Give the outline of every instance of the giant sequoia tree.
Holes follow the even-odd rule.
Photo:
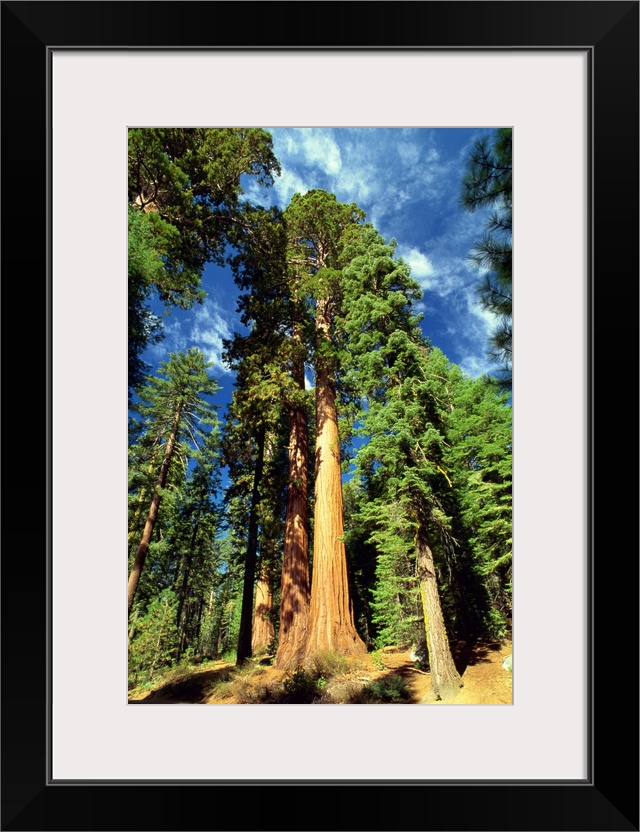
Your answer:
[[[212,365],[206,362],[203,354],[198,349],[192,349],[184,353],[180,352],[170,355],[168,361],[160,364],[158,376],[151,377],[148,384],[141,392],[141,401],[136,408],[144,419],[146,433],[153,437],[153,444],[161,446],[161,458],[154,487],[135,559],[128,581],[128,608],[130,613],[149,548],[170,466],[175,455],[180,451],[182,443],[197,443],[197,437],[202,435],[203,429],[210,429],[215,412],[209,400],[219,389],[217,382],[208,375],[208,370]]]
[[[237,648],[237,663],[278,642],[274,665],[287,672],[311,664],[320,653],[360,654],[370,646],[424,640],[428,649],[433,697],[446,701],[454,699],[462,684],[448,638],[505,634],[511,611],[511,412],[506,400],[487,379],[471,381],[423,336],[415,305],[422,292],[405,264],[355,204],[344,204],[321,189],[295,195],[285,210],[258,208],[241,199],[240,176],[250,174],[266,185],[277,170],[269,134],[261,130],[130,130],[129,210],[130,382],[139,399],[131,408],[143,418],[131,420],[129,602],[132,650],[139,676],[199,649],[216,653]],[[206,262],[230,263],[239,293],[237,309],[244,330],[224,342],[224,358],[235,373],[235,388],[221,436],[212,399],[219,389],[201,352],[173,353],[143,388],[142,351],[161,336],[161,321],[151,313],[150,298],[187,308],[203,297],[199,278]],[[509,284],[510,174],[506,172],[507,134],[496,147],[480,143],[467,182],[467,208],[489,203],[497,210],[478,262],[489,269],[493,297]],[[223,465],[230,476],[223,507],[215,502]],[[355,477],[344,495],[342,478],[355,457]]]
[[[364,218],[364,213],[354,204],[339,204],[334,196],[324,191],[311,191],[303,195],[295,194],[285,214],[288,234],[293,242],[293,259],[301,263],[306,271],[309,296],[314,306],[315,343],[312,357],[315,371],[316,432],[315,455],[315,495],[313,565],[308,629],[303,654],[305,662],[317,654],[330,651],[346,655],[366,651],[366,646],[356,631],[348,579],[344,535],[340,445],[336,399],[336,381],[339,365],[335,342],[335,319],[340,315],[342,296],[341,275],[342,257],[345,244]]]

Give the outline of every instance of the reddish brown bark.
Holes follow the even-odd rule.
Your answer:
[[[174,451],[181,415],[180,406],[175,413],[170,434],[166,446],[157,481],[143,533],[134,564],[128,579],[128,609],[130,613],[148,550],[158,513],[160,501],[160,490],[164,487],[170,462]]]
[[[419,530],[416,540],[417,563],[425,626],[426,641],[429,658],[431,681],[430,697],[445,702],[451,702],[464,684],[456,668],[450,649],[443,617],[432,551],[424,530]]]
[[[253,655],[267,650],[273,641],[275,633],[273,621],[273,596],[270,576],[263,562],[260,566],[256,587],[253,620],[252,649]]]
[[[335,385],[330,358],[323,354],[322,346],[329,343],[330,305],[328,299],[318,299],[316,306],[316,330],[319,348],[316,364],[316,416],[317,426],[313,569],[308,633],[304,655],[305,663],[309,663],[315,655],[329,652],[347,655],[367,652],[366,646],[356,631],[348,582],[346,556],[344,540],[342,484],[340,460],[340,447],[336,403]]]
[[[309,542],[308,519],[308,439],[306,414],[303,406],[295,405],[290,408],[289,476],[282,567],[279,641],[274,666],[286,670],[295,669],[301,662],[307,634],[309,603],[309,577],[308,550]],[[304,365],[302,359],[296,363],[293,371],[294,379],[300,389],[304,390]]]

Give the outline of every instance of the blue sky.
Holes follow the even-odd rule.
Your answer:
[[[283,170],[271,188],[261,188],[252,179],[244,183],[247,198],[256,203],[285,208],[293,194],[319,188],[334,193],[340,202],[356,202],[386,239],[396,238],[397,252],[409,265],[424,294],[419,308],[423,313],[422,331],[447,357],[474,378],[493,369],[486,356],[487,339],[493,323],[491,316],[479,308],[474,294],[480,275],[467,258],[474,242],[484,231],[486,212],[470,214],[459,209],[458,196],[467,153],[475,139],[490,132],[487,128],[272,128],[274,150]],[[221,361],[223,339],[243,330],[236,309],[237,292],[228,270],[209,266],[205,271],[202,284],[208,296],[204,303],[187,312],[175,310],[164,321],[165,339],[142,356],[154,367],[172,351],[199,347],[214,364],[213,374],[222,386],[219,403],[224,407],[232,392],[234,375]]]

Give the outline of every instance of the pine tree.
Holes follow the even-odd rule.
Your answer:
[[[146,423],[146,431],[162,448],[162,457],[142,534],[128,582],[128,610],[131,610],[157,519],[163,492],[172,460],[182,447],[196,445],[204,430],[210,429],[213,411],[209,398],[213,396],[220,387],[207,373],[212,364],[206,362],[203,354],[198,349],[190,349],[186,353],[178,352],[170,355],[167,362],[160,363],[158,376],[150,378],[148,384],[141,392],[141,403],[136,407]]]
[[[142,681],[152,681],[156,671],[163,666],[170,664],[177,640],[175,617],[177,599],[172,591],[167,589],[158,598],[153,599],[145,616],[136,622],[136,634],[129,646],[129,683],[134,686]]]
[[[512,528],[512,412],[506,392],[500,393],[486,376],[475,380],[464,378],[458,368],[451,368],[452,407],[449,417],[447,462],[459,501],[462,520],[476,570],[488,593],[487,627],[492,635],[500,638],[509,626],[511,614]]]
[[[272,439],[276,435],[287,387],[291,384],[287,368],[287,327],[291,314],[285,278],[286,268],[286,246],[281,215],[274,209],[270,211],[248,207],[243,218],[243,231],[236,236],[237,252],[231,261],[235,282],[244,292],[239,296],[238,307],[242,322],[250,329],[246,336],[236,335],[225,343],[225,358],[237,372],[235,392],[227,421],[227,444],[231,478],[236,481],[236,494],[244,481],[244,497],[250,501],[247,517],[247,543],[245,555],[245,575],[237,660],[240,664],[251,655],[255,580],[257,571],[261,513],[268,512],[262,494],[270,488],[264,477]],[[236,459],[232,459],[233,448],[245,448]],[[247,489],[248,465],[251,469],[250,497]]]
[[[454,698],[462,684],[450,650],[443,614],[434,554],[434,539],[444,548],[452,546],[451,523],[439,494],[451,485],[442,461],[445,446],[437,397],[439,383],[429,375],[427,368],[429,349],[418,329],[418,319],[412,314],[411,301],[419,292],[404,263],[394,260],[394,245],[386,245],[375,229],[369,228],[352,244],[345,283],[348,288],[349,312],[344,325],[355,357],[354,368],[365,403],[361,416],[364,431],[369,438],[356,457],[358,471],[371,496],[362,512],[364,521],[371,530],[371,539],[387,558],[401,557],[409,542],[414,547],[417,583],[420,590],[433,696],[447,701]]]
[[[129,266],[129,385],[136,389],[148,369],[141,357],[144,350],[162,336],[161,319],[151,313],[149,301],[154,295],[168,308],[175,306],[187,309],[204,299],[201,277],[205,264],[212,262],[223,265],[227,246],[233,244],[234,237],[242,223],[242,176],[252,176],[261,186],[269,186],[280,172],[279,164],[272,152],[272,137],[267,131],[256,128],[130,128],[128,140]]]
[[[189,472],[183,489],[175,506],[171,524],[166,533],[167,544],[175,553],[174,557],[179,564],[174,584],[178,599],[177,613],[178,639],[176,654],[176,662],[186,650],[193,649],[199,642],[202,617],[217,582],[216,573],[218,566],[218,548],[216,540],[221,524],[221,509],[217,501],[221,483],[221,444],[220,429],[216,419],[210,431],[202,437],[201,445],[192,455],[193,466]]]
[[[476,141],[469,155],[462,182],[460,200],[462,207],[471,212],[488,207],[492,209],[487,221],[485,235],[475,243],[471,256],[472,262],[486,272],[478,289],[478,296],[482,307],[491,312],[499,319],[490,340],[490,356],[502,363],[503,370],[498,378],[503,388],[510,389],[512,381],[512,128],[502,128]]]

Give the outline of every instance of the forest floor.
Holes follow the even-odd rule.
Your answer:
[[[138,688],[129,691],[129,703],[167,704],[171,703],[230,704],[444,704],[430,696],[430,672],[419,669],[418,663],[412,660],[409,646],[386,647],[361,657],[348,658],[330,655],[320,658],[312,670],[287,674],[271,666],[271,657],[251,660],[241,667],[220,661],[210,661],[199,666],[179,666],[153,681],[152,687]],[[512,704],[512,673],[503,667],[504,659],[512,653],[511,640],[500,642],[482,641],[452,645],[452,653],[464,685],[451,704]]]

